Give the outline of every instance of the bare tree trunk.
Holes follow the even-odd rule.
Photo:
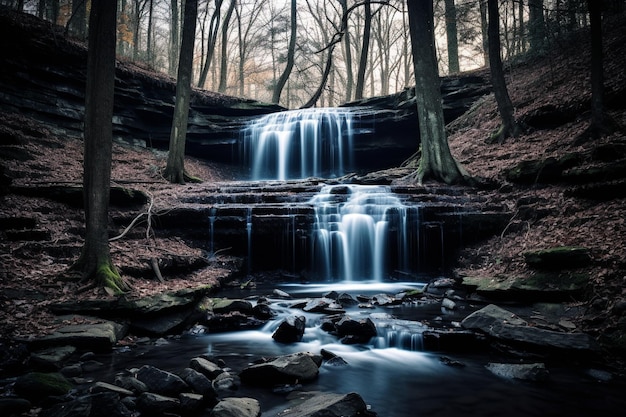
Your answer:
[[[169,145],[169,150],[166,168],[164,174],[165,178],[172,183],[184,183],[188,177],[185,172],[184,165],[185,145],[187,129],[190,98],[194,47],[198,0],[186,0],[185,2],[181,49],[180,54],[176,87],[176,99]]]
[[[286,65],[274,88],[272,99],[272,103],[278,104],[284,87],[290,75],[294,65],[295,57],[295,52],[297,32],[297,11],[296,0],[291,0],[291,25],[290,23],[291,28],[290,41],[288,46],[287,59]]]
[[[199,88],[203,88],[206,82],[208,76],[208,72],[213,58],[221,17],[221,7],[224,0],[215,0],[215,4],[216,4],[213,16],[211,18],[208,35],[207,36],[207,45],[204,59],[204,63],[201,67],[201,73],[197,85]]]
[[[440,81],[438,73],[433,28],[433,7],[432,0],[407,0],[416,84],[416,99],[419,122],[419,129],[421,144],[421,157],[418,170],[409,177],[421,183],[426,179],[432,179],[444,182],[448,184],[460,183],[468,181],[469,177],[462,167],[458,164],[451,154],[447,140],[440,89]]]
[[[543,11],[543,0],[528,0],[529,10],[529,16],[528,27],[530,48],[531,52],[540,54],[544,52],[543,50],[545,41],[546,34]]]
[[[343,44],[345,57],[346,73],[346,87],[345,101],[348,102],[352,99],[352,95],[354,83],[353,73],[352,66],[352,55],[350,35],[347,25],[346,25],[344,33]],[[339,0],[341,7],[342,13],[345,17],[348,13],[347,0]]]
[[[520,132],[520,128],[514,117],[514,109],[507,88],[501,58],[499,24],[499,20],[498,0],[488,0],[488,19],[489,49],[491,80],[492,86],[497,104],[502,123],[501,128],[495,133],[491,137],[488,142],[492,143],[497,142],[501,143],[509,136],[517,136]]]
[[[87,27],[86,22],[86,6],[85,4],[87,0],[72,0],[72,14],[68,22],[67,26],[71,31],[74,35],[80,39],[85,39]]]
[[[445,0],[445,19],[447,43],[448,61],[448,72],[451,74],[458,73],[460,70],[458,41],[457,20],[455,0]]]
[[[358,100],[363,98],[366,70],[369,52],[369,48],[371,32],[372,13],[370,0],[364,0],[364,9],[365,13],[362,44],[357,75],[357,78],[355,90],[355,99]]]
[[[518,26],[519,30],[518,51],[516,51],[520,54],[526,52],[526,25],[524,25],[524,0],[518,0],[519,2],[517,10],[518,19],[519,23]]]
[[[489,59],[488,34],[487,3],[487,0],[479,0],[480,14],[481,25],[482,43],[482,47],[485,65],[488,65],[490,61]]]
[[[222,28],[221,51],[220,79],[219,82],[218,91],[222,93],[226,92],[227,87],[228,75],[228,31],[233,12],[235,8],[236,4],[236,0],[231,0],[229,7],[226,14]]]
[[[170,0],[171,19],[170,24],[169,54],[168,73],[173,76],[177,71],[177,67],[179,52],[179,32],[180,22],[178,0]]]
[[[84,245],[80,257],[74,267],[82,272],[85,279],[95,279],[97,284],[105,286],[118,293],[128,289],[111,260],[108,231],[108,213],[110,193],[110,184],[112,157],[112,123],[114,94],[117,2],[111,2],[107,0],[92,0],[90,15],[87,75],[85,102],[84,153],[84,164],[83,187],[86,228]]]
[[[601,2],[593,0],[587,0],[587,4],[590,20],[591,44],[591,124],[587,131],[580,139],[584,139],[584,136],[589,136],[596,139],[606,134],[612,133],[616,128],[615,121],[606,114],[604,110],[604,88],[603,65],[602,17],[602,6]]]
[[[153,67],[154,63],[154,57],[153,34],[153,0],[149,0],[148,21],[147,33],[146,50],[146,60],[149,66]]]

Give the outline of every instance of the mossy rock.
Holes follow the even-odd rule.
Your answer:
[[[486,297],[503,300],[540,301],[560,301],[581,293],[585,290],[589,281],[589,275],[584,273],[576,273],[562,272],[558,273],[544,272],[525,277],[504,275],[464,277],[461,284],[475,288],[476,293]]]
[[[581,155],[576,153],[571,153],[565,155],[560,158],[549,157],[545,159],[528,160],[522,161],[516,165],[504,171],[505,178],[511,182],[521,184],[552,183],[561,182],[563,171],[578,165],[582,159]]]
[[[51,373],[31,372],[18,378],[15,383],[15,391],[21,396],[32,401],[41,401],[49,396],[61,396],[67,394],[73,387],[72,383],[59,373]]]
[[[541,291],[545,292],[550,291],[555,291],[569,293],[577,293],[583,291],[589,283],[589,275],[584,273],[556,273],[545,272],[541,273],[537,273],[522,280],[517,280],[513,288],[520,290],[524,290]]]
[[[522,253],[528,266],[535,269],[548,270],[554,270],[573,269],[587,266],[591,264],[591,257],[587,248],[579,247],[562,246],[553,248],[529,251]]]

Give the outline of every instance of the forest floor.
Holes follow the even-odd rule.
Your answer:
[[[620,198],[604,201],[570,198],[565,191],[572,186],[564,183],[519,185],[507,181],[503,172],[524,160],[558,158],[570,153],[589,155],[602,144],[626,146],[624,128],[597,140],[580,140],[589,125],[589,69],[586,37],[556,45],[550,59],[536,59],[508,67],[508,86],[518,119],[536,125],[522,135],[499,144],[487,144],[485,140],[498,126],[498,115],[493,95],[485,96],[466,114],[449,126],[449,144],[454,155],[472,175],[486,179],[498,186],[490,190],[468,190],[482,195],[490,202],[506,206],[515,214],[522,200],[536,202],[543,214],[537,218],[514,217],[509,227],[500,235],[464,250],[455,273],[460,276],[532,276],[521,255],[525,250],[567,246],[581,246],[591,249],[593,265],[588,268],[591,280],[588,292],[583,299],[571,302],[590,306],[576,322],[578,329],[598,337],[623,325],[622,311],[626,302],[626,199]],[[0,219],[33,218],[39,229],[46,231],[45,240],[0,238],[0,338],[31,338],[50,332],[65,323],[48,312],[50,302],[113,297],[101,288],[87,288],[69,268],[81,252],[85,220],[81,210],[53,200],[9,193],[0,197]],[[82,140],[58,135],[42,123],[16,114],[0,113],[1,144],[12,144],[14,153],[10,159],[5,152],[0,162],[13,187],[57,184],[82,185]],[[112,183],[146,192],[159,207],[174,205],[179,197],[194,192],[201,184],[171,185],[160,174],[166,163],[164,152],[114,143],[113,152]],[[149,270],[149,260],[154,257],[190,262],[206,258],[201,249],[189,245],[181,238],[162,238],[156,232],[144,238],[124,238],[111,242],[113,262],[121,270]],[[188,274],[167,277],[163,283],[122,273],[132,288],[126,296],[130,298],[200,285],[217,285],[236,271],[239,260],[223,255]],[[606,38],[605,72],[608,115],[620,126],[626,126],[626,74],[626,34],[618,28]],[[187,157],[186,170],[208,183],[225,183],[236,178],[236,170],[229,166]],[[127,224],[111,226],[114,234],[122,233]],[[566,116],[562,122],[554,121],[555,109]],[[542,111],[552,115],[549,121],[539,122]]]

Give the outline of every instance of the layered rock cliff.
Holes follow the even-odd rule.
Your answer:
[[[0,58],[0,111],[20,113],[42,121],[62,134],[82,136],[82,125],[87,54],[85,45],[65,37],[61,28],[56,27],[33,16],[0,9],[0,42],[3,52]],[[115,106],[113,125],[114,137],[128,142],[163,149],[168,147],[175,96],[175,81],[171,78],[123,61],[118,61],[116,73]],[[354,144],[355,170],[368,171],[396,166],[416,151],[418,142],[418,131],[414,90],[409,89],[393,95],[346,104],[357,112],[360,126],[356,134]],[[249,120],[267,113],[286,110],[279,106],[195,89],[192,93],[186,153],[196,156],[239,165],[240,130]],[[467,110],[477,98],[489,92],[489,87],[485,80],[477,75],[441,79],[446,121],[451,121]]]

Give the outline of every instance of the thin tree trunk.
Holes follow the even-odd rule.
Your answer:
[[[517,136],[520,132],[520,128],[514,117],[514,108],[507,89],[502,62],[500,55],[501,54],[499,26],[499,19],[498,0],[488,0],[488,24],[491,82],[502,123],[502,125],[498,132],[494,133],[488,141],[491,143],[496,142],[502,143],[508,136]]]
[[[452,74],[460,72],[458,39],[457,22],[455,0],[445,0],[445,13],[446,35],[447,41],[448,63],[448,72]]]
[[[169,145],[169,150],[166,168],[164,175],[167,180],[173,183],[184,183],[186,178],[184,166],[185,144],[186,139],[191,88],[191,83],[193,64],[193,58],[198,0],[186,0],[185,3],[181,50],[180,55],[176,88],[176,99]]]
[[[149,0],[148,21],[147,33],[146,50],[146,60],[149,66],[154,66],[154,59],[153,54],[154,56],[153,37],[153,0]]]
[[[117,3],[106,0],[93,0],[90,11],[86,92],[85,100],[84,157],[83,187],[85,219],[86,223],[85,240],[80,257],[74,267],[82,272],[85,279],[95,279],[98,284],[111,288],[115,293],[121,293],[127,288],[111,260],[108,237],[108,213],[110,193],[110,184],[112,157],[112,123],[114,95]]]
[[[545,30],[545,25],[543,11],[543,0],[528,0],[529,10],[529,18],[528,27],[530,48],[531,52],[540,54],[543,53],[544,44],[546,35]]]
[[[227,87],[228,75],[228,31],[231,18],[236,5],[236,0],[231,0],[229,7],[222,26],[221,53],[220,78],[219,82],[218,91],[222,93],[226,92]]]
[[[353,73],[352,66],[352,55],[350,35],[347,25],[346,25],[344,33],[343,43],[345,59],[346,73],[346,87],[345,101],[347,102],[351,101],[354,83]],[[342,14],[347,17],[348,11],[347,0],[338,0],[341,5]]]
[[[367,63],[369,56],[369,49],[371,30],[372,13],[370,0],[364,0],[364,13],[365,11],[363,34],[362,45],[359,62],[355,92],[355,99],[358,100],[363,98]]]
[[[177,67],[179,52],[179,30],[180,22],[178,0],[170,0],[171,12],[169,51],[168,73],[173,76],[177,71]]]
[[[480,16],[481,23],[482,45],[483,54],[484,60],[485,65],[489,65],[490,59],[489,61],[488,32],[487,5],[487,0],[479,0]]]
[[[612,123],[607,120],[604,111],[604,92],[603,59],[602,24],[602,5],[599,1],[593,0],[587,0],[590,19],[591,45],[591,122],[589,130],[592,137],[597,138],[606,132],[610,132]]]
[[[294,65],[297,30],[297,13],[296,0],[291,0],[291,28],[290,41],[288,47],[287,60],[286,65],[274,88],[272,99],[272,103],[278,104],[284,87],[290,75]]]
[[[208,76],[208,72],[213,58],[221,17],[221,7],[224,0],[215,0],[216,7],[209,26],[209,32],[207,36],[207,45],[205,54],[204,63],[201,67],[201,71],[197,86],[203,89]]]

